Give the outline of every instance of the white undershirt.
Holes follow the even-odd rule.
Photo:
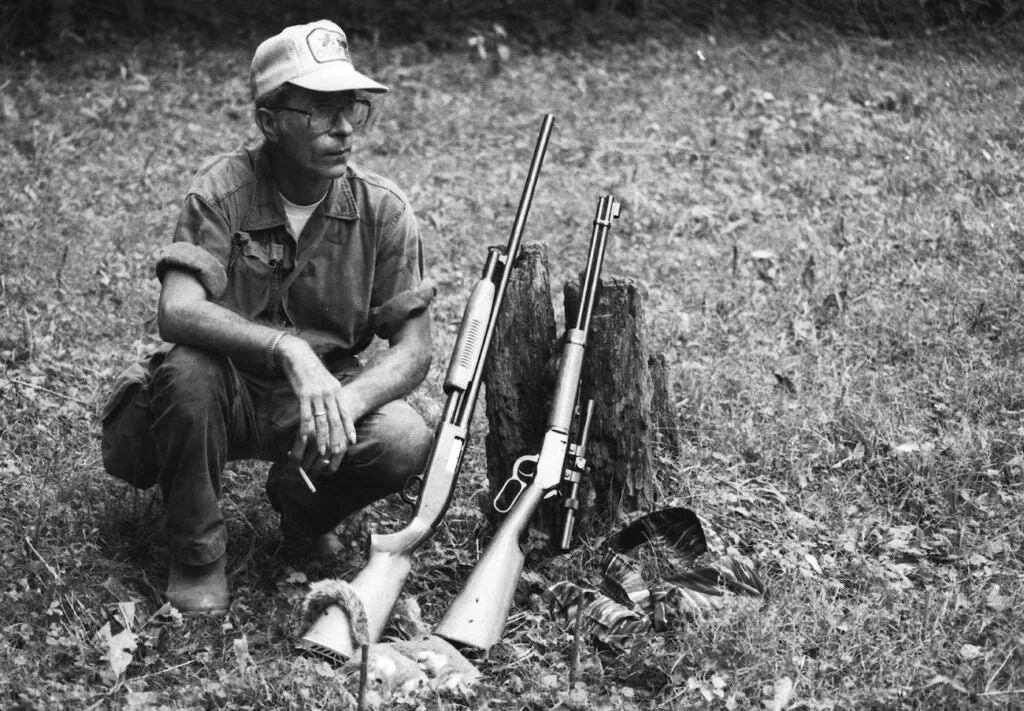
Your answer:
[[[323,197],[311,204],[307,205],[300,205],[293,203],[286,198],[282,194],[281,197],[286,217],[294,235],[297,240],[315,210],[326,197],[326,192]]]

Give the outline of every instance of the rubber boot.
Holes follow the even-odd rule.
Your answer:
[[[230,603],[230,594],[226,574],[226,555],[222,555],[217,561],[201,566],[193,566],[184,564],[172,559],[170,564],[166,597],[181,613],[222,613],[227,611]]]

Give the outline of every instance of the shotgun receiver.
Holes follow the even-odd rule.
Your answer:
[[[482,382],[483,369],[514,262],[519,253],[523,230],[529,212],[554,120],[550,113],[544,117],[509,240],[505,249],[490,247],[482,277],[475,285],[468,300],[443,385],[447,397],[442,418],[436,429],[432,449],[423,473],[409,479],[404,496],[416,502],[412,518],[404,528],[393,533],[370,535],[368,563],[347,586],[344,599],[347,611],[338,604],[328,605],[302,638],[299,647],[334,658],[347,658],[353,655],[358,641],[376,642],[380,637],[411,569],[413,552],[429,539],[441,521],[451,502],[469,433],[469,427]],[[365,634],[361,629],[365,617]]]
[[[603,260],[607,235],[612,219],[619,217],[620,205],[610,195],[599,199],[575,327],[566,330],[556,388],[540,453],[519,458],[513,466],[513,475],[502,487],[495,502],[495,508],[507,514],[467,581],[435,629],[435,634],[450,641],[487,650],[501,638],[526,556],[519,543],[541,501],[557,494],[564,475],[575,472],[584,451],[592,408],[588,405],[579,443],[570,445],[570,432],[574,419],[579,412],[578,401],[583,358]],[[565,477],[573,484],[573,475]]]

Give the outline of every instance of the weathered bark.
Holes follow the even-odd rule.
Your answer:
[[[528,243],[523,245],[510,277],[502,310],[496,325],[484,375],[486,411],[489,429],[485,442],[490,496],[491,500],[511,474],[514,461],[520,456],[539,453],[555,379],[550,364],[557,338],[547,260],[547,247],[542,244]],[[489,517],[495,513],[489,504],[481,508]]]
[[[666,370],[663,357],[652,357],[648,351],[642,292],[632,280],[615,278],[602,280],[593,314],[583,369],[582,402],[593,398],[595,407],[587,454],[590,468],[581,485],[580,530],[581,535],[604,536],[626,513],[652,510],[657,496],[655,454],[668,433],[675,437],[676,428],[667,386]],[[579,282],[571,282],[564,287],[567,322],[573,322],[579,303]]]
[[[664,354],[658,353],[649,355],[648,363],[652,385],[652,421],[654,425],[654,433],[652,440],[659,449],[669,454],[677,454],[682,446],[682,435],[672,398],[672,393],[669,384],[667,361]]]

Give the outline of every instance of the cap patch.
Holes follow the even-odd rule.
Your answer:
[[[322,28],[318,28],[310,32],[306,40],[312,56],[316,62],[323,63],[334,61],[343,61],[351,63],[346,39],[343,33]]]

